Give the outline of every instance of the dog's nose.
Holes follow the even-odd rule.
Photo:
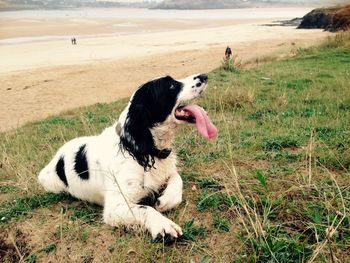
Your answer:
[[[201,74],[196,77],[199,78],[200,81],[203,82],[207,83],[208,79],[208,75],[206,74]]]

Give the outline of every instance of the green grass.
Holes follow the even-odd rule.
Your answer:
[[[209,142],[200,137],[191,125],[178,128],[175,144],[181,164],[181,172],[184,182],[184,201],[179,208],[166,214],[183,227],[184,237],[173,245],[167,246],[162,243],[152,243],[148,234],[123,227],[113,228],[102,223],[100,207],[59,195],[47,194],[37,183],[36,176],[62,143],[81,135],[97,134],[114,121],[126,105],[127,100],[77,109],[37,122],[28,124],[19,129],[0,134],[0,251],[10,251],[2,255],[5,262],[18,257],[14,244],[27,262],[55,260],[62,261],[135,262],[175,262],[305,262],[309,260],[319,262],[350,262],[350,227],[349,222],[350,186],[350,33],[344,33],[316,48],[300,50],[296,56],[282,61],[276,61],[248,70],[235,68],[231,70],[217,69],[210,73],[210,86],[198,103],[206,108],[219,130],[218,139]]]
[[[205,227],[201,226],[195,226],[194,223],[195,223],[195,219],[193,218],[184,223],[182,226],[183,231],[183,235],[180,240],[181,241],[179,242],[188,240],[192,241],[194,241],[197,239],[195,238],[204,239],[205,237],[206,231]]]
[[[60,194],[46,193],[38,194],[31,197],[19,197],[7,202],[0,203],[0,224],[7,222],[13,218],[17,218],[21,216],[25,216],[33,210],[39,208],[44,208],[61,201],[67,199],[73,199],[65,193]]]
[[[230,220],[224,217],[223,217],[216,215],[215,214],[213,221],[213,226],[220,231],[225,232],[229,232],[230,228]]]

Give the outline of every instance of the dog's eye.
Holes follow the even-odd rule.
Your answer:
[[[170,87],[171,90],[176,88],[175,87],[173,84],[172,84]]]

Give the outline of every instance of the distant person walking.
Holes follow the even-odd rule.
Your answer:
[[[231,59],[232,53],[232,51],[230,47],[228,45],[225,51],[225,55],[226,59],[227,60]]]
[[[76,45],[76,38],[71,38],[71,41],[72,45]]]

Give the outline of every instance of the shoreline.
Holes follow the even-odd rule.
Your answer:
[[[312,39],[311,34],[316,38],[328,34],[317,30],[303,30],[280,26],[271,27],[253,24],[237,24],[239,25],[224,26],[201,29],[196,28],[172,30],[157,32],[136,33],[111,37],[104,37],[77,39],[78,45],[71,46],[70,39],[2,45],[0,51],[0,75],[23,70],[31,70],[37,68],[42,68],[66,65],[86,64],[105,60],[109,61],[132,58],[138,58],[146,56],[181,51],[212,48],[226,45],[230,45],[234,46],[246,42],[262,41],[277,38],[287,41],[294,38],[308,39]]]

